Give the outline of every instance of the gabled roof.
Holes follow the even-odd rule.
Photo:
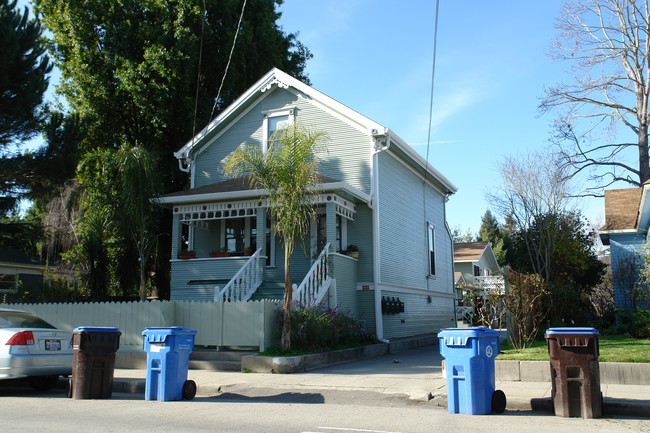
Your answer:
[[[483,253],[486,249],[490,242],[468,242],[466,243],[454,243],[454,262],[474,262],[479,261]]]
[[[372,137],[383,140],[397,147],[414,162],[428,172],[446,192],[453,194],[458,188],[432,166],[420,155],[393,132],[389,129],[377,123],[278,69],[273,68],[223,111],[202,130],[174,154],[180,161],[188,159],[204,145],[205,140],[209,139],[226,126],[235,120],[253,101],[275,86],[295,91],[313,103],[345,120],[356,128]]]
[[[492,249],[492,244],[489,242],[469,242],[467,243],[454,243],[454,263],[472,263],[480,261],[484,255],[490,264],[490,269],[494,271],[499,270],[499,265]]]
[[[643,188],[634,188],[611,190],[604,191],[605,205],[605,224],[599,231],[635,230],[637,226],[639,211]]]

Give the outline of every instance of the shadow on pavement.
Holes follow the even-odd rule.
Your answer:
[[[298,393],[288,392],[275,395],[257,396],[249,396],[241,394],[227,392],[209,398],[223,402],[258,403],[283,403],[306,404],[325,404],[325,399],[322,394],[314,393]]]

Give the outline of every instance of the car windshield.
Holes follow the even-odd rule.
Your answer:
[[[42,319],[32,314],[18,311],[0,311],[0,328],[35,328],[56,329],[54,326]]]

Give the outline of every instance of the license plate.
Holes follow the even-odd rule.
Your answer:
[[[45,350],[50,351],[60,351],[61,349],[61,341],[59,340],[45,340]]]

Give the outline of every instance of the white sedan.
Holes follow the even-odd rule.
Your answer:
[[[49,323],[33,314],[22,311],[6,309],[0,309],[0,379],[29,378],[31,385],[37,389],[47,389],[56,384],[60,375],[70,375],[72,371],[73,350],[71,344],[72,332],[59,330]]]

